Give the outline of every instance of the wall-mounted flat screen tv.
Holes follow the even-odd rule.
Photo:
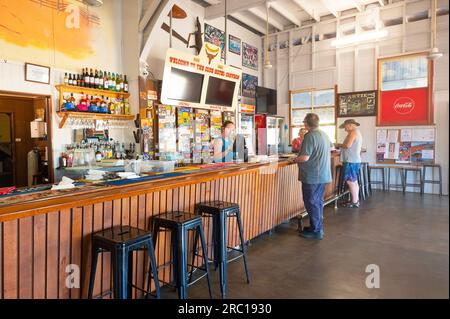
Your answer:
[[[226,80],[211,76],[209,78],[207,91],[205,104],[210,105],[226,106],[231,107],[233,102],[234,92],[235,92],[236,82]]]
[[[204,74],[195,73],[172,67],[170,75],[169,82],[162,85],[168,85],[167,98],[173,100],[189,102],[194,103],[200,103],[202,93],[202,89],[204,78]]]
[[[272,89],[257,86],[256,91],[256,113],[263,114],[267,114],[276,115],[277,113],[277,91]]]

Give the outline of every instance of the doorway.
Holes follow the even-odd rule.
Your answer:
[[[6,92],[0,92],[0,187],[6,187],[10,186],[21,187],[29,187],[35,185],[53,183],[53,170],[51,140],[51,114],[50,96],[46,96]]]

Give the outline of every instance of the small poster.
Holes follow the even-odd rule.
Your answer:
[[[429,164],[433,163],[434,159],[434,142],[412,142],[411,145],[411,162],[419,164]]]
[[[396,128],[395,130],[388,130],[387,138],[387,142],[391,143],[395,143],[398,142],[398,138],[399,132]]]
[[[242,95],[249,98],[256,99],[256,88],[258,85],[258,77],[244,73],[242,75]]]
[[[341,117],[368,116],[375,116],[377,108],[377,91],[361,91],[363,92],[342,93],[338,95],[338,116]]]
[[[242,65],[249,68],[256,70],[258,70],[258,49],[255,47],[251,45],[244,42],[242,44]]]
[[[238,55],[242,54],[241,53],[241,39],[238,38],[233,36],[234,35],[229,35],[229,51]]]
[[[395,162],[398,163],[410,163],[411,159],[411,142],[401,142],[399,148],[399,156],[397,161]]]
[[[204,38],[205,42],[213,44],[221,48],[221,58],[224,59],[225,57],[225,32],[210,25],[205,23],[204,34]]]
[[[387,140],[387,130],[383,129],[379,129],[381,130],[377,130],[377,143],[385,143]]]
[[[377,143],[376,155],[377,161],[381,161],[380,162],[384,160],[385,152],[386,148],[386,144],[384,143]]]
[[[390,159],[397,160],[399,156],[399,143],[398,143],[388,142],[390,143],[386,143],[386,147],[384,157],[386,159]]]
[[[416,141],[417,142],[421,141],[426,142],[431,142],[435,141],[435,132],[434,128],[423,128],[419,129],[413,129],[412,132],[412,141]]]
[[[412,141],[412,129],[408,128],[409,129],[401,129],[401,137],[400,141],[403,142],[408,142]]]

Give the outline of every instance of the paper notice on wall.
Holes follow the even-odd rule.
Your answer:
[[[412,141],[416,141],[418,142],[423,141],[430,142],[435,141],[435,132],[434,128],[423,128],[421,129],[413,129],[412,132]]]
[[[383,129],[379,129],[381,130],[377,130],[377,144],[381,143],[385,143],[387,139],[387,130]]]
[[[392,143],[397,143],[398,141],[399,130],[395,129],[396,130],[388,130],[387,138],[387,142]]]
[[[422,159],[425,160],[430,160],[434,159],[434,151],[432,150],[422,150]]]
[[[399,157],[399,149],[400,143],[386,143],[386,146],[384,158],[387,159],[397,160]]]
[[[411,142],[404,142],[400,143],[399,152],[399,156],[397,161],[396,159],[396,163],[400,163],[404,164],[412,162],[411,161]]]
[[[401,129],[401,134],[400,141],[403,142],[408,142],[412,141],[412,129]]]

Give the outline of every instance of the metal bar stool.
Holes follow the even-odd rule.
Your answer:
[[[195,208],[196,214],[202,215],[204,214],[213,217],[213,235],[214,259],[215,269],[219,264],[220,276],[220,281],[222,298],[226,298],[226,277],[227,263],[237,259],[238,258],[243,257],[245,271],[247,282],[248,284],[250,282],[246,259],[244,236],[240,213],[240,209],[238,204],[220,201],[211,201],[197,204]],[[228,236],[227,219],[230,217],[234,217],[237,219],[237,223],[241,244],[240,250],[229,246],[228,248],[227,241]],[[227,253],[228,249],[240,252],[240,254],[234,258],[228,259]]]
[[[155,246],[158,234],[161,228],[165,228],[171,232],[171,249],[173,253],[174,277],[179,299],[187,299],[187,288],[199,280],[206,276],[207,280],[210,298],[212,298],[212,294],[207,255],[207,250],[202,220],[201,216],[185,212],[176,211],[161,214],[153,217],[153,241]],[[195,231],[195,236],[196,240],[200,239],[204,264],[204,268],[196,266],[194,266],[194,262],[190,265],[188,263],[188,231]],[[187,281],[188,267],[191,266],[190,279],[194,270],[197,269],[204,271],[204,274],[191,283]],[[196,254],[196,243],[194,243],[194,259]]]
[[[98,253],[107,251],[112,253],[113,276],[113,290],[115,299],[124,299],[131,298],[132,287],[147,293],[146,296],[151,295],[150,290],[150,282],[153,277],[156,290],[156,298],[160,298],[160,289],[158,279],[157,268],[151,232],[128,226],[116,226],[93,234],[92,249],[92,260],[88,294],[88,298],[92,300],[98,257]],[[147,289],[146,291],[131,284],[133,265],[133,251],[140,250],[145,247],[148,251],[150,259],[150,269],[148,278]]]
[[[422,183],[423,181],[422,190],[424,192],[425,185],[426,183],[433,184],[439,184],[439,193],[441,197],[442,195],[442,172],[441,165],[437,164],[424,164],[423,167],[423,178]],[[439,178],[438,180],[430,179],[432,180],[427,180],[426,177],[426,173],[428,168],[431,169],[432,174],[434,170],[434,168],[438,168],[438,174]]]
[[[381,184],[382,186],[383,191],[386,191],[385,174],[385,167],[383,166],[370,166],[370,164],[368,168],[369,170],[369,185],[370,189],[372,189],[371,186],[377,184]],[[372,180],[371,177],[372,171],[381,171],[381,181],[379,180]]]
[[[418,167],[405,167],[404,170],[404,180],[403,184],[404,184],[403,192],[407,191],[406,190],[406,187],[417,187],[420,189],[420,193],[423,194],[423,185],[422,170]],[[408,183],[407,179],[408,177],[408,172],[413,172],[417,173],[415,175],[416,177],[418,173],[419,179],[419,183]]]
[[[391,188],[401,188],[403,192],[405,188],[404,181],[404,167],[401,167],[389,166],[387,167],[386,167],[388,171],[387,178],[387,189],[389,192]],[[391,169],[398,172],[400,177],[401,184],[391,184],[390,181],[390,173]]]
[[[371,196],[370,180],[369,171],[368,166],[369,168],[369,163],[367,162],[362,162],[361,165],[363,173],[364,189],[365,192],[367,197]]]

